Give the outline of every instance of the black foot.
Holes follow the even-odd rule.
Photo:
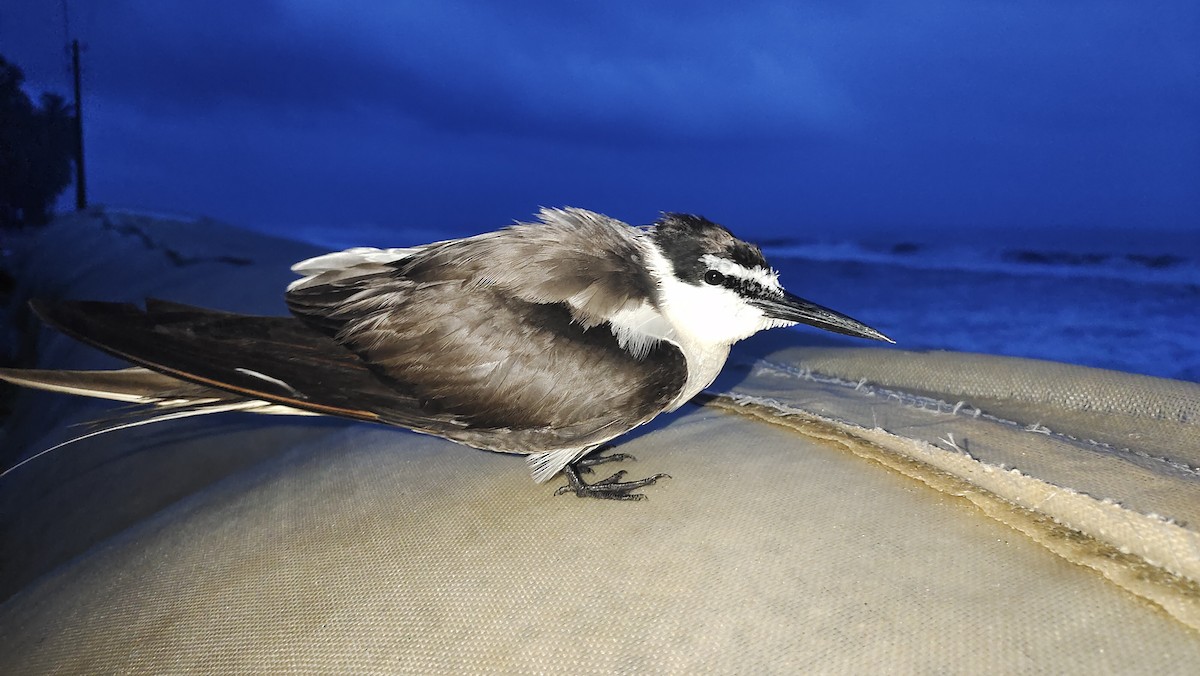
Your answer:
[[[573,463],[576,470],[579,474],[585,474],[592,473],[592,467],[602,464],[610,462],[629,460],[634,461],[637,459],[633,456],[625,453],[615,453],[607,455],[600,455],[601,452],[613,448],[607,444],[598,448],[587,456]]]
[[[642,500],[647,497],[643,494],[630,492],[636,489],[655,484],[659,479],[671,477],[663,472],[644,479],[632,481],[620,481],[627,472],[620,470],[609,477],[591,484],[585,483],[579,476],[581,472],[590,472],[593,465],[633,458],[626,454],[614,454],[606,456],[597,456],[587,459],[582,459],[566,466],[563,471],[568,480],[568,485],[558,488],[555,492],[555,496],[572,492],[578,497],[618,500]]]

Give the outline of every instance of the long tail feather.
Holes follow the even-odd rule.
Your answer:
[[[195,387],[180,380],[143,368],[135,367],[117,370],[92,371],[52,370],[35,370],[0,368],[0,379],[16,385],[49,391],[136,403],[152,403],[161,399],[163,393],[177,390],[182,387]]]
[[[238,401],[209,404],[175,405],[171,410],[150,415],[146,417],[117,424],[104,426],[99,429],[77,436],[43,450],[19,462],[0,473],[1,478],[30,462],[73,443],[111,432],[127,429],[153,423],[202,415],[234,411],[263,412],[256,409],[266,409],[283,408],[268,402],[257,400],[242,400]],[[297,415],[314,415],[307,412],[294,409],[289,409]]]
[[[315,413],[256,399],[250,399],[219,390],[189,383],[143,368],[135,368],[107,371],[30,370],[0,368],[0,379],[17,385],[54,392],[134,403],[132,408],[112,417],[91,421],[90,425],[98,428],[45,449],[0,472],[0,479],[27,463],[68,445],[103,434],[153,423],[215,413],[238,411],[278,415],[320,415]]]

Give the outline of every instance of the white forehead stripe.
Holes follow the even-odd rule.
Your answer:
[[[732,261],[710,254],[706,254],[699,259],[710,269],[720,272],[721,274],[755,282],[769,289],[781,290],[781,286],[778,280],[778,272],[772,269],[760,267],[748,268]]]

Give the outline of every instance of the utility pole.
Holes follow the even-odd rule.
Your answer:
[[[74,83],[74,119],[76,183],[76,211],[84,211],[87,207],[86,184],[84,164],[84,155],[81,96],[80,53],[79,41],[75,38],[72,42],[72,67]]]

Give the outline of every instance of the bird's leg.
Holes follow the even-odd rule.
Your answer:
[[[660,478],[671,478],[666,474],[662,473],[643,479],[632,481],[620,481],[627,472],[622,469],[609,477],[591,484],[585,483],[580,477],[581,472],[590,472],[592,466],[609,462],[633,458],[627,454],[620,453],[604,456],[597,456],[581,459],[566,466],[563,471],[569,483],[555,491],[556,496],[571,492],[575,493],[577,497],[587,497],[618,500],[644,500],[646,495],[630,492],[636,489],[655,484]]]
[[[637,461],[635,457],[629,454],[623,453],[615,453],[607,455],[600,455],[600,453],[607,450],[611,450],[613,446],[609,444],[605,444],[596,449],[583,458],[573,463],[578,474],[585,474],[592,473],[592,467],[602,464],[610,462],[629,460]]]

